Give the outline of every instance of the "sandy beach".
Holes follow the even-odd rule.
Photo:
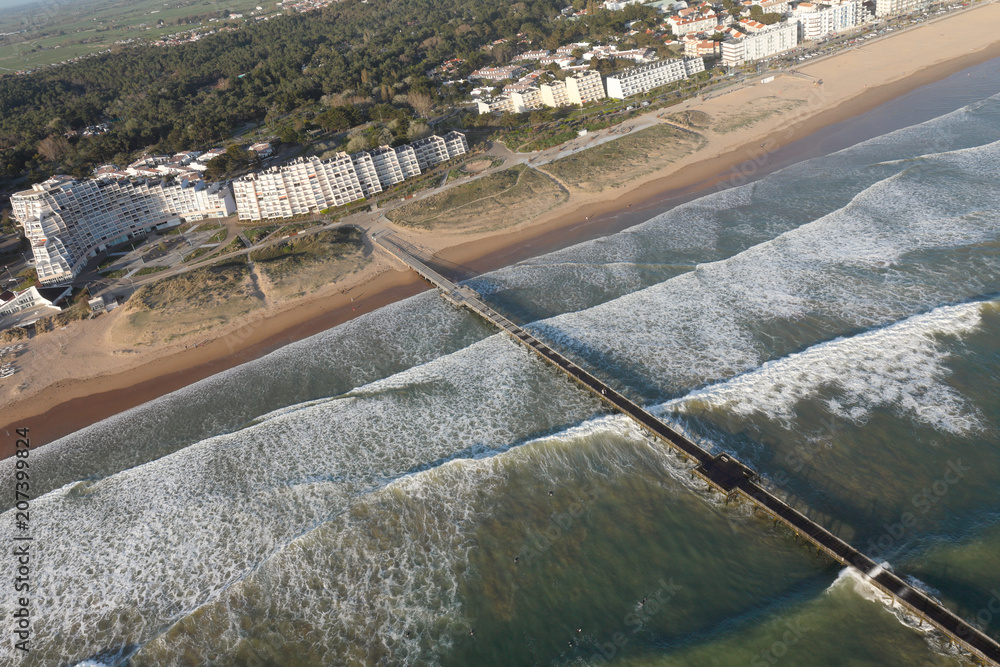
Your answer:
[[[692,99],[667,111],[700,110],[716,123],[700,132],[706,140],[701,149],[611,191],[589,192],[570,187],[567,201],[544,215],[498,232],[454,234],[397,229],[398,233],[442,259],[473,272],[487,271],[634,224],[617,214],[628,209],[634,214],[674,198],[681,200],[712,189],[746,182],[774,168],[773,153],[832,124],[857,116],[914,89],[1000,55],[1000,36],[981,28],[1000,18],[1000,4],[987,4],[817,60],[764,84],[759,80],[706,100]],[[0,386],[3,429],[30,427],[34,445],[43,444],[105,418],[406,297],[429,288],[426,283],[377,255],[365,269],[297,300],[256,311],[205,336],[154,349],[109,344],[106,335],[119,311],[32,339],[17,362],[21,369],[13,382]],[[666,122],[654,112],[629,124],[637,130]],[[14,439],[3,439],[0,457],[10,456]]]

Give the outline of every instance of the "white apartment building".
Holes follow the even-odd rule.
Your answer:
[[[702,57],[706,56],[713,57],[718,55],[719,47],[719,42],[712,40],[688,39],[684,41],[684,54],[688,57]]]
[[[523,113],[538,108],[542,106],[541,96],[539,88],[533,87],[522,87],[508,92],[513,110],[513,113]]]
[[[61,308],[53,303],[71,293],[72,287],[45,289],[46,294],[40,293],[37,287],[33,285],[18,294],[8,291],[0,291],[0,331],[15,326],[25,326],[33,323],[43,317],[51,316],[61,312]]]
[[[351,155],[352,162],[360,184],[365,197],[368,198],[375,194],[382,192],[382,187],[371,155],[367,152],[362,151]]]
[[[332,206],[340,206],[361,199],[365,196],[352,159],[348,154],[341,152],[332,158],[321,160],[316,157],[300,157],[286,165],[271,168],[245,176],[233,182],[233,189],[239,218],[253,220],[273,218],[284,218],[316,212]]]
[[[879,18],[903,14],[926,8],[930,4],[928,0],[876,0],[875,5],[875,16]]]
[[[376,194],[439,163],[467,152],[468,146],[465,136],[453,131],[442,137],[434,135],[395,149],[383,146],[370,152],[364,151],[353,154],[339,153],[332,158],[321,160],[316,157],[300,158],[286,165],[254,173],[234,181],[235,206],[241,220],[254,220],[291,217],[347,204]]]
[[[418,164],[421,170],[425,170],[434,165],[449,159],[447,147],[446,143],[443,138],[435,135],[430,136],[410,143],[410,145],[414,150]]]
[[[502,113],[507,112],[514,113],[514,103],[512,99],[509,95],[502,95],[495,98],[485,100],[481,99],[477,100],[477,110],[480,115],[483,114],[497,112]]]
[[[556,80],[552,82],[540,85],[540,99],[545,106],[557,108],[570,105],[566,82]]]
[[[546,50],[536,50],[522,53],[513,57],[512,60],[516,62],[523,61],[533,61],[550,55],[550,51]]]
[[[601,75],[596,71],[586,71],[567,78],[565,82],[565,92],[569,104],[582,105],[586,103],[602,99],[606,97]]]
[[[798,42],[798,23],[779,23],[762,32],[746,36],[738,40],[726,41],[722,43],[722,64],[729,66],[734,66],[768,57],[795,47]]]
[[[711,30],[725,21],[712,13],[706,16],[700,16],[693,18],[682,18],[678,16],[672,16],[668,18],[666,22],[675,36],[682,37],[689,33],[698,33]]]
[[[817,40],[853,28],[861,23],[864,17],[861,0],[835,0],[823,5],[806,2],[800,3],[793,11],[793,20],[799,25],[799,41],[805,41]]]
[[[790,4],[785,0],[756,0],[752,3],[761,6],[764,13],[771,13],[784,14],[790,11]]]
[[[604,4],[605,9],[612,11],[619,11],[632,4],[641,4],[646,0],[607,0]]]
[[[449,159],[453,158],[468,152],[468,144],[467,139],[464,134],[456,131],[452,131],[444,136],[446,146],[448,153]]]
[[[478,79],[497,81],[501,81],[505,79],[515,79],[525,72],[525,67],[518,65],[508,65],[501,67],[485,67],[475,71],[469,75],[469,80]]]
[[[406,179],[395,150],[388,146],[382,146],[370,152],[371,157],[379,182],[386,187],[390,187]]]
[[[218,184],[206,185],[203,181],[182,179],[169,183],[164,180],[133,181],[104,178],[80,180],[65,175],[57,176],[11,196],[13,214],[30,242],[40,283],[45,286],[67,284],[78,274],[88,259],[110,246],[144,234],[154,228],[175,225],[185,220],[228,216],[236,210],[230,190]]]
[[[645,93],[651,90],[685,78],[693,74],[704,70],[704,63],[700,57],[682,60],[677,59],[660,61],[629,69],[606,78],[607,96],[618,99],[624,99],[633,95]]]
[[[421,174],[420,168],[415,151],[409,143],[396,148],[395,150],[404,178],[407,179]]]

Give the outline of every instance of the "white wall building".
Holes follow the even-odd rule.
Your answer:
[[[135,181],[106,178],[79,180],[69,176],[56,176],[11,196],[13,214],[30,242],[40,283],[44,285],[66,284],[81,271],[87,260],[106,248],[159,227],[177,224],[184,220],[228,216],[236,210],[230,189],[218,184],[206,185],[203,181],[182,179],[169,183],[164,180]]]
[[[316,157],[301,157],[286,165],[271,168],[245,176],[233,182],[233,189],[239,218],[253,220],[273,218],[284,218],[316,212],[332,206],[339,206],[364,198],[364,192],[350,156],[342,152],[332,158],[321,160]]]
[[[514,113],[514,104],[512,98],[508,95],[503,95],[490,99],[481,99],[477,100],[477,110],[479,114],[483,114],[497,112],[502,113],[507,112]]]
[[[556,80],[549,83],[540,85],[540,99],[544,105],[555,108],[569,105],[570,103],[565,82]]]
[[[761,6],[764,13],[771,13],[784,14],[790,11],[789,3],[785,0],[756,0],[752,3]]]
[[[863,21],[863,12],[861,0],[835,0],[827,4],[819,5],[808,2],[802,2],[792,12],[793,20],[799,24],[799,41],[809,41],[821,39],[830,35],[852,29]]]
[[[566,95],[569,103],[580,105],[605,98],[606,96],[600,73],[592,71],[582,72],[570,77],[565,80]]]
[[[384,146],[369,152],[364,151],[353,154],[339,153],[332,158],[321,160],[316,157],[300,158],[286,165],[250,174],[233,182],[236,208],[241,220],[254,220],[291,217],[347,204],[376,194],[439,163],[468,152],[466,137],[459,132],[450,132],[443,137],[434,135],[394,149]]]
[[[397,147],[395,150],[403,174],[405,180],[414,176],[420,175],[421,171],[415,152],[411,145],[407,144]]]
[[[370,152],[372,160],[379,181],[385,188],[390,187],[406,179],[403,173],[396,151],[388,146],[382,146]]]
[[[605,9],[612,11],[619,11],[632,4],[642,4],[646,0],[607,0],[604,4]]]
[[[875,16],[879,18],[903,14],[926,8],[930,4],[929,0],[876,0],[875,5]]]
[[[651,90],[685,78],[696,73],[704,70],[704,64],[702,58],[681,59],[659,61],[629,69],[606,78],[606,88],[607,96],[618,99],[624,99],[633,95],[645,93]]]
[[[425,170],[434,165],[449,159],[447,147],[446,143],[443,138],[434,135],[410,143],[410,145],[414,150],[418,164],[421,170]]]
[[[734,66],[768,57],[795,47],[798,42],[798,23],[779,23],[762,32],[746,36],[737,40],[722,42],[722,64],[729,66]]]
[[[375,194],[382,192],[382,187],[371,155],[367,152],[362,151],[351,155],[352,162],[362,188],[365,198],[369,198]]]
[[[698,33],[711,30],[721,23],[726,21],[713,13],[706,16],[700,16],[692,18],[682,18],[678,16],[672,16],[668,18],[666,22],[675,36],[681,37],[689,33]]]
[[[446,146],[448,153],[449,159],[453,158],[468,152],[468,144],[467,139],[464,134],[456,131],[452,131],[444,136]]]
[[[59,313],[62,309],[54,305],[54,302],[71,293],[72,287],[66,287],[59,297],[61,288],[57,288],[46,290],[47,295],[41,294],[36,286],[32,286],[17,294],[9,291],[0,291],[0,331],[15,326],[25,326],[33,323],[43,317],[47,317]]]
[[[523,113],[541,107],[542,105],[540,92],[538,88],[533,87],[522,87],[518,89],[509,91],[509,95],[514,113]]]

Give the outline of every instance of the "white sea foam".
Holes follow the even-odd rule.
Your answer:
[[[519,347],[496,335],[457,353],[439,358],[363,388],[350,398],[327,401],[280,413],[236,433],[212,438],[159,459],[83,486],[76,483],[32,501],[33,533],[37,543],[46,545],[32,572],[38,593],[33,602],[39,621],[34,628],[38,662],[91,655],[116,642],[141,643],[175,619],[186,615],[241,580],[271,554],[281,551],[289,541],[345,510],[356,498],[412,473],[454,458],[503,450],[513,443],[594,414],[599,404]],[[5,534],[14,526],[11,511],[0,516]],[[8,643],[0,649],[0,662],[10,657]]]
[[[949,433],[965,433],[977,428],[979,423],[975,408],[969,405],[957,391],[942,381],[950,374],[945,365],[949,355],[943,348],[944,338],[968,334],[979,326],[984,302],[971,303],[942,307],[881,329],[816,345],[803,352],[763,364],[760,368],[720,384],[696,391],[660,406],[664,412],[688,413],[703,406],[744,416],[760,413],[791,426],[798,402],[813,398],[825,388],[834,388],[838,396],[825,400],[826,407],[838,417],[862,424],[876,407],[890,407],[919,422]]]
[[[363,664],[435,664],[450,650],[456,637],[468,636],[469,626],[461,605],[461,585],[482,525],[495,518],[496,499],[506,497],[512,473],[524,484],[529,477],[541,488],[570,488],[622,476],[634,476],[641,469],[660,471],[665,460],[661,452],[638,439],[634,424],[620,416],[608,416],[535,440],[497,456],[449,461],[435,468],[404,476],[373,492],[357,498],[344,512],[287,545],[241,582],[227,590],[147,646],[137,655],[137,664],[177,665],[177,641],[200,655],[213,656],[213,664],[237,664],[233,656],[253,651],[264,664],[292,646],[302,660],[320,665],[353,661]],[[283,634],[272,646],[267,629],[276,625],[311,628],[307,636]],[[621,438],[628,438],[633,446],[623,448]]]
[[[957,647],[932,625],[920,618],[890,596],[873,585],[867,578],[853,568],[844,568],[839,573],[836,579],[827,589],[827,595],[841,589],[857,595],[870,602],[878,604],[895,618],[900,624],[908,629],[922,634],[929,647],[936,652],[954,658],[963,657]],[[919,587],[926,591],[926,587]]]
[[[398,310],[382,311],[175,395],[38,452],[34,463],[66,468],[60,489],[32,501],[33,531],[40,548],[34,565],[37,651],[20,664],[60,663],[94,654],[112,644],[145,642],[178,620],[216,611],[220,636],[211,653],[191,653],[207,663],[238,662],[236,648],[271,638],[293,639],[270,628],[287,610],[300,610],[322,636],[313,646],[346,645],[342,660],[434,658],[461,624],[456,573],[468,552],[474,530],[501,490],[504,463],[529,454],[529,448],[506,448],[592,416],[597,403],[512,344],[496,336],[444,357],[483,334],[466,318],[427,295]],[[629,364],[668,388],[691,386],[753,368],[765,355],[756,333],[779,317],[792,324],[808,317],[821,317],[827,332],[879,325],[975,291],[997,274],[996,258],[974,245],[997,237],[994,146],[953,167],[955,180],[942,188],[919,166],[895,176],[871,168],[878,181],[837,210],[788,233],[803,220],[786,219],[777,238],[762,225],[754,237],[771,239],[724,261],[704,262],[693,272],[586,312],[553,319],[543,325],[550,334],[608,354],[608,361]],[[734,230],[762,215],[761,191],[783,187],[778,178],[687,206],[682,213],[707,212],[702,229],[684,229],[680,215],[663,227],[678,251],[717,238],[718,216],[746,215],[732,223]],[[621,418],[600,418],[575,430],[548,436],[550,445],[615,435]],[[898,142],[911,154],[920,136],[940,133],[931,125],[838,156],[846,164]],[[604,242],[600,261],[632,262],[648,248],[641,235],[627,234],[618,245]],[[550,446],[538,460],[540,475],[564,472],[573,448]],[[592,470],[628,470],[611,447],[590,454]],[[958,246],[969,252],[906,267],[908,254]],[[406,637],[407,622],[437,627],[430,646]],[[797,170],[819,186],[832,178],[815,164]],[[165,455],[207,435],[229,430],[264,414],[256,423],[234,434],[213,437]],[[664,452],[649,444],[644,461],[666,468]],[[89,468],[109,477],[62,487]],[[609,281],[637,276],[625,267],[610,267]],[[1,514],[3,536],[9,540],[13,516]],[[306,382],[320,382],[325,391],[297,393]],[[14,661],[9,644],[3,645],[0,660]],[[10,598],[2,598],[0,613],[9,615]],[[771,191],[763,201],[785,202]],[[261,631],[247,639],[248,625]]]
[[[461,348],[491,333],[484,326],[462,315],[431,293],[411,298],[309,338],[287,345],[261,358],[193,384],[115,416],[52,443],[32,454],[40,472],[32,480],[32,491],[40,494],[80,478],[105,476],[156,459],[206,438],[237,429],[262,415],[302,409],[312,398],[339,394]],[[13,475],[13,460],[0,461],[0,475]]]
[[[538,325],[539,333],[579,352],[624,369],[638,369],[664,390],[719,380],[758,366],[770,342],[758,334],[764,329],[792,339],[778,344],[790,348],[815,342],[815,334],[797,324],[808,318],[810,327],[838,331],[885,325],[947,301],[959,300],[997,288],[995,276],[1000,275],[1000,257],[982,244],[1000,238],[1000,195],[991,183],[993,169],[1000,165],[1000,145],[992,144],[963,152],[963,160],[975,156],[943,187],[929,188],[934,174],[916,168],[891,176],[859,193],[848,206],[725,260],[697,266],[694,271],[590,309],[554,317]],[[921,253],[953,251],[966,248],[967,259],[930,263]]]

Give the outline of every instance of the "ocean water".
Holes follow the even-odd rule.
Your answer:
[[[947,641],[890,605],[859,579],[740,504],[725,504],[692,479],[687,464],[488,325],[426,292],[82,430],[32,453],[32,650],[25,656],[0,643],[0,663],[24,665],[773,665],[778,664],[957,665],[965,660]],[[872,112],[885,126],[864,140],[672,208],[624,231],[525,261],[469,281],[488,301],[712,450],[731,452],[750,464],[788,501],[1000,639],[1000,187],[1000,81],[987,66],[927,88],[916,99],[951,101],[924,118],[893,119],[898,106]],[[12,499],[4,496],[0,532],[9,543],[14,529]],[[0,614],[12,614],[12,596],[3,596]],[[4,578],[13,578],[14,559],[3,560]]]

